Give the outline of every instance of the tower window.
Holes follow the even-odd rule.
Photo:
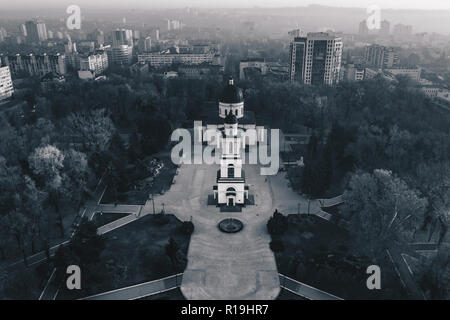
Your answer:
[[[229,164],[228,167],[228,177],[230,178],[234,177],[234,166],[231,164]]]

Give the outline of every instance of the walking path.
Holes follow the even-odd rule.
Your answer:
[[[343,300],[343,299],[331,294],[318,289],[290,278],[281,274],[279,274],[280,279],[281,287],[287,290],[310,300]]]
[[[245,166],[247,182],[250,186],[250,192],[255,195],[256,206],[248,206],[238,213],[222,213],[216,206],[207,206],[207,195],[212,193],[212,187],[215,181],[217,171],[219,167],[215,165],[183,165],[179,170],[177,181],[167,193],[155,197],[156,211],[160,211],[164,205],[166,212],[174,213],[179,219],[183,221],[192,219],[195,227],[188,250],[188,264],[183,276],[181,290],[186,299],[211,299],[215,300],[226,299],[275,299],[280,291],[279,279],[274,256],[269,247],[270,237],[266,230],[266,222],[274,210],[274,203],[269,190],[270,183],[264,181],[264,176],[259,176],[259,167],[249,165]],[[224,234],[218,230],[217,225],[221,220],[228,217],[238,217],[244,224],[244,230],[235,234]],[[142,210],[142,215],[153,212],[152,205],[150,201]]]
[[[80,299],[81,300],[134,300],[153,295],[174,289],[180,286],[182,275],[181,273],[175,275],[156,280],[151,281],[123,288],[118,289],[95,295]]]
[[[403,284],[411,295],[411,298],[417,300],[424,300],[426,299],[422,291],[416,281],[408,265],[403,257],[404,251],[400,246],[394,245],[389,248],[388,253],[395,268]],[[417,255],[417,253],[414,254]]]
[[[79,300],[134,300],[172,290],[180,286],[182,282],[183,274],[179,274],[163,278],[110,291],[83,298]],[[281,274],[278,274],[281,287],[293,293],[308,299],[311,300],[344,300],[336,296],[313,287],[290,278]]]

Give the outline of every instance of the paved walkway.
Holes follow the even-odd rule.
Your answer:
[[[241,213],[220,213],[219,207],[207,206],[207,195],[212,193],[212,187],[215,183],[216,173],[219,167],[215,165],[182,165],[176,178],[177,183],[173,185],[170,190],[163,195],[155,197],[155,206],[158,213],[161,209],[164,202],[166,212],[174,213],[180,220],[193,220],[195,230],[191,237],[188,253],[188,264],[183,276],[181,291],[186,298],[194,300],[201,299],[275,299],[280,291],[279,279],[274,256],[269,247],[270,237],[266,230],[266,222],[275,209],[275,203],[271,195],[270,181],[265,182],[265,177],[259,175],[259,167],[249,165],[245,166],[247,182],[250,186],[250,192],[255,195],[256,205],[245,207]],[[227,217],[238,217],[244,224],[244,230],[236,234],[224,234],[218,230],[217,223]],[[152,204],[148,203],[142,210],[142,215],[153,212]]]
[[[388,254],[390,257],[396,271],[402,283],[407,289],[410,294],[412,299],[419,300],[425,300],[425,297],[423,293],[410,270],[408,265],[403,257],[404,251],[401,247],[394,245],[388,249]],[[417,256],[417,253],[415,253],[410,256]]]
[[[343,300],[343,299],[331,294],[318,289],[290,278],[281,274],[279,274],[280,279],[281,287],[287,290],[303,297],[310,300]]]
[[[90,296],[80,299],[81,300],[133,300],[157,294],[180,287],[183,275],[182,273],[176,275],[170,276],[160,279],[142,283],[114,290]],[[279,273],[279,280],[282,288],[310,300],[344,300],[336,296],[290,278]]]
[[[114,290],[80,299],[81,300],[133,300],[160,293],[170,290],[174,289],[180,286],[182,274],[179,274],[171,276],[127,287]]]

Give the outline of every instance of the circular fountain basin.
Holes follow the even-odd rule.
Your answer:
[[[227,233],[236,233],[242,230],[243,228],[243,224],[240,220],[233,218],[228,218],[219,222],[218,227],[222,232]]]

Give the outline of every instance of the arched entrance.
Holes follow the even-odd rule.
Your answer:
[[[230,187],[231,188],[227,188],[226,192],[227,204],[229,206],[234,206],[236,202],[236,190],[234,188]]]

